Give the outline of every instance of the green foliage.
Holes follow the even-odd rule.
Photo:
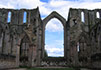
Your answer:
[[[48,56],[47,52],[48,51],[44,50],[44,55],[46,59]]]
[[[31,69],[27,69],[30,70],[75,70],[72,68],[29,68]]]

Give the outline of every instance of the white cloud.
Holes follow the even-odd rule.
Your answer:
[[[47,50],[48,56],[59,57],[60,55],[60,57],[64,56],[64,48],[57,48],[59,47],[56,48],[55,46],[51,45],[46,45],[45,48],[46,52]]]
[[[9,4],[9,3],[5,5],[6,4],[2,4],[0,1],[0,8],[14,8],[14,6]]]
[[[52,18],[51,22],[50,20],[46,26],[46,30],[53,32],[59,32],[63,31],[63,28],[62,23],[58,20],[54,18],[53,20]]]
[[[46,3],[43,5],[44,8],[46,8],[48,13],[46,13],[47,14],[51,13],[52,11],[54,11],[54,10],[60,13],[59,14],[61,14],[64,17],[67,18],[68,17],[68,11],[69,11],[69,8],[85,8],[85,9],[95,9],[95,8],[101,8],[101,2],[95,2],[95,0],[94,0],[93,1],[91,0],[89,1],[89,0],[83,0],[82,2],[81,0],[78,1],[67,1],[67,0],[51,0],[50,2]],[[42,12],[46,12],[43,9]],[[40,11],[41,11],[41,10]],[[44,14],[45,14],[45,13]]]
[[[9,8],[14,8],[18,9],[21,8],[25,8],[30,9],[35,8],[40,5],[45,4],[43,3],[38,0],[3,0],[1,1],[0,2],[1,6],[0,7]]]
[[[46,44],[45,47],[46,52],[47,50],[48,56],[60,57],[59,56],[61,57],[64,56],[64,51],[63,40],[54,40],[53,42],[55,43]]]
[[[17,0],[18,2],[19,9],[20,8],[30,8],[28,9],[36,8],[38,6],[44,4],[38,0]]]
[[[0,8],[17,8],[15,9],[19,8],[23,8],[32,9],[37,7],[38,6],[39,6],[41,15],[45,15],[45,17],[48,15],[50,15],[48,14],[55,10],[56,11],[60,13],[63,17],[67,18],[68,14],[68,11],[70,7],[75,8],[85,8],[90,9],[101,8],[101,1],[99,0],[79,0],[75,1],[75,0],[74,1],[64,0],[50,0],[48,3],[42,2],[39,0],[1,0],[0,3]]]
[[[49,15],[52,11],[52,10],[43,5],[41,6],[39,6],[39,8],[41,15],[45,15],[45,17],[44,18]]]
[[[50,3],[50,6],[56,8],[60,7],[61,5],[61,7],[67,5],[65,4],[69,1],[56,1],[52,0]]]
[[[62,45],[63,47],[64,43],[64,40],[55,40],[57,46],[58,45]]]

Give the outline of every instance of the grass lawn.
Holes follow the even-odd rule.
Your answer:
[[[75,70],[72,68],[30,68],[27,70]]]

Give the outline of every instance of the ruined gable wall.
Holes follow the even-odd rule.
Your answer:
[[[37,62],[40,58],[40,56],[38,59],[38,57],[40,54],[37,49],[41,49],[39,47],[39,41],[40,41],[38,37],[39,37],[39,32],[40,30],[42,28],[40,22],[41,24],[40,12],[39,14],[38,8],[36,9],[29,9],[31,10],[25,9],[16,10],[12,9],[0,9],[0,68],[3,67],[10,67],[10,65],[13,67],[17,66],[17,63],[19,66],[19,61],[16,61],[20,59],[19,58],[20,52],[19,54],[20,49],[16,48],[19,46],[20,48],[20,44],[22,43],[18,44],[19,40],[24,39],[22,38],[26,35],[28,36],[30,35],[27,31],[27,33],[24,31],[29,29],[28,28],[33,29],[30,31],[32,35],[32,37],[30,37],[29,37],[31,41],[30,42],[32,41],[34,44],[35,46],[36,44],[36,49],[32,59],[34,60],[35,57],[35,61],[37,58]],[[7,21],[8,17],[8,13],[11,12],[11,18],[10,22]],[[28,13],[26,14],[27,18],[26,16],[26,22],[24,22],[24,12]],[[14,66],[10,64],[14,64],[16,66]],[[13,59],[15,61],[12,61],[12,57]],[[30,28],[30,27],[28,26],[32,26],[32,27]],[[37,57],[37,53],[39,53],[38,55]],[[34,36],[36,35],[36,37],[33,37]],[[32,40],[36,39],[35,40],[35,41]],[[4,59],[5,57],[6,59],[6,60]],[[32,51],[31,54],[32,56]],[[31,63],[32,64],[33,64],[33,62]],[[38,63],[34,63],[35,64],[36,64]],[[40,27],[40,29],[38,28]],[[2,59],[2,63],[1,61]]]
[[[98,17],[97,13],[99,13],[99,19],[101,15],[101,13],[100,9],[91,10],[83,9],[70,9],[68,18],[68,22],[67,24],[69,25],[68,29],[69,27],[68,32],[69,30],[68,37],[69,41],[68,39],[69,47],[68,45],[70,52],[70,57],[71,55],[70,59],[73,60],[71,64],[74,64],[78,62],[74,62],[80,59],[79,58],[78,55],[83,55],[83,57],[87,57],[87,60],[87,61],[85,64],[85,62],[86,60],[82,59],[84,60],[82,64],[80,62],[79,64],[82,66],[89,66],[89,63],[87,65],[87,63],[88,62],[90,62],[89,59],[91,58],[91,54],[95,52],[93,52],[94,49],[97,53],[98,49],[96,50],[93,48],[97,47],[95,46],[99,44],[95,43],[95,39],[93,39],[93,43],[91,42],[90,38],[92,38],[92,36],[90,36],[91,34],[90,32],[96,24],[98,18],[97,15]],[[81,38],[82,40],[82,41],[79,45],[80,49],[79,47],[80,52],[77,51],[77,41],[78,43]],[[76,51],[72,51],[74,50],[76,49]],[[83,21],[82,18],[82,16],[83,17]],[[95,35],[97,34],[95,33],[94,33]],[[93,45],[91,46],[92,43]],[[76,58],[77,60],[74,59]],[[82,15],[83,12],[83,16]],[[84,40],[83,38],[84,36]],[[75,44],[76,42],[76,46]],[[74,43],[74,47],[73,45]]]

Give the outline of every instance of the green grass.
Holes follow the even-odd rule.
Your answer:
[[[30,68],[27,70],[75,70],[72,68]]]

